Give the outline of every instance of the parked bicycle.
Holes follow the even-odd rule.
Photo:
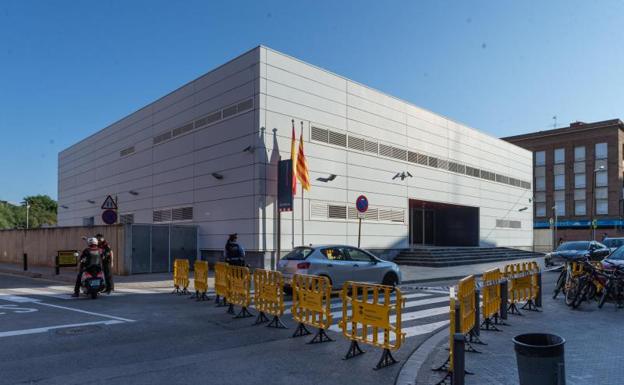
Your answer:
[[[607,300],[611,300],[616,303],[618,308],[622,308],[624,305],[624,267],[613,263],[607,260],[602,262],[609,267],[606,281],[604,285],[605,286],[599,299],[598,307],[602,308]]]

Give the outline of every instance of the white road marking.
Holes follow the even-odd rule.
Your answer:
[[[403,323],[423,318],[431,317],[442,314],[447,314],[449,311],[449,309],[446,305],[441,307],[434,307],[430,309],[420,310],[401,314],[401,322]],[[335,322],[337,320],[342,319],[342,312],[336,312],[331,314],[334,321],[334,325],[329,328],[330,330],[339,331],[341,330],[338,324],[340,322]],[[396,315],[390,315],[390,323],[392,324],[396,322]]]
[[[420,325],[413,326],[405,328],[402,328],[402,331],[406,333],[406,338],[419,335],[430,333],[436,330],[441,327],[448,325],[450,323],[448,319],[443,321]]]
[[[7,313],[2,311],[3,310],[18,314],[25,313],[37,312],[38,310],[39,309],[18,307],[18,305],[12,304],[9,304],[5,305],[0,305],[0,315],[4,314],[8,314]]]
[[[427,297],[431,295],[427,293],[411,293],[403,295],[404,299]],[[330,307],[331,309],[342,308],[342,299],[336,298],[337,299],[332,299]],[[293,301],[285,301],[284,303],[286,308],[284,314],[290,314],[292,310],[292,305]],[[393,296],[391,300],[393,304],[397,298]],[[449,301],[448,297],[444,297],[444,301]],[[437,301],[437,300],[431,303],[438,302],[444,302],[442,301]],[[412,302],[406,302],[406,308],[408,304]],[[436,298],[442,298],[441,296]],[[415,306],[417,305],[412,305]]]
[[[5,337],[24,335],[32,334],[45,333],[51,330],[73,327],[76,327],[101,324],[108,325],[123,323],[125,321],[115,320],[108,320],[106,321],[97,321],[84,323],[72,324],[59,325],[47,327],[27,329],[10,331],[4,332],[0,332],[0,338]]]
[[[445,302],[449,301],[449,299],[445,297],[437,297],[431,298],[421,300],[409,301],[406,302],[405,308],[409,308],[418,306],[422,306],[436,303]],[[342,309],[341,311],[333,312],[331,313],[333,318],[342,318],[342,313],[343,315]],[[442,307],[434,309],[446,309],[446,313],[450,310],[449,307]],[[413,313],[402,312],[402,315],[411,314]],[[390,321],[393,322],[395,321]]]
[[[39,305],[42,305],[66,310],[92,315],[105,318],[109,318],[115,320],[123,322],[136,322],[133,320],[124,318],[105,314],[87,311],[79,309],[62,306],[46,303],[42,302],[38,302]]]

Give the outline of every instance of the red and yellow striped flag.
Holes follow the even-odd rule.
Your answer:
[[[301,122],[302,128],[300,138],[298,155],[297,156],[297,176],[304,190],[309,191],[310,187],[310,182],[309,178],[308,167],[304,152],[303,129],[303,122]]]
[[[292,185],[292,196],[296,195],[297,179],[297,173],[296,166],[297,168],[296,159],[296,152],[295,154],[296,147],[295,124],[294,118],[292,121],[292,128],[291,151],[291,163]]]

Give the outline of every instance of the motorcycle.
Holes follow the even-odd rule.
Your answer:
[[[101,266],[98,264],[94,264],[87,267],[82,274],[81,281],[81,289],[83,293],[89,296],[93,299],[96,299],[99,293],[105,290],[106,287],[105,282],[105,278]]]

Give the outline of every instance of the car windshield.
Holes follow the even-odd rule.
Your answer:
[[[312,253],[313,249],[308,247],[297,247],[281,259],[288,260],[304,260]]]
[[[616,250],[610,255],[609,254],[608,260],[624,260],[624,247],[621,247]]]
[[[623,245],[624,245],[624,238],[614,238],[608,239],[610,238],[603,240],[604,245],[610,248],[617,248]]]
[[[590,242],[584,241],[580,241],[582,242],[568,242],[564,243],[557,248],[557,251],[561,251],[580,250],[588,250],[590,247]]]

